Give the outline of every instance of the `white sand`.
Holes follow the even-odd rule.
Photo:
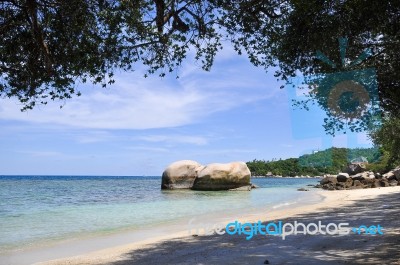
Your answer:
[[[40,265],[83,264],[111,264],[115,265],[138,264],[263,264],[267,260],[271,264],[400,264],[400,186],[395,187],[355,190],[331,191],[316,191],[325,198],[321,203],[284,210],[270,212],[267,220],[264,213],[240,218],[241,221],[255,222],[259,220],[265,221],[280,220],[293,223],[295,221],[306,223],[321,221],[325,224],[332,222],[338,223],[347,222],[352,226],[381,224],[385,235],[321,235],[298,235],[288,236],[285,241],[276,236],[256,236],[250,240],[246,240],[244,236],[217,235],[193,237],[188,235],[187,230],[166,236],[159,237],[155,236],[149,240],[94,251],[82,255],[39,263]]]

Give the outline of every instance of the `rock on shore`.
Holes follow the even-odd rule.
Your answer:
[[[340,173],[337,175],[328,175],[324,177],[316,187],[317,187],[329,190],[357,189],[370,188],[384,187],[395,186],[400,186],[400,167],[390,171],[383,175],[375,174],[371,171],[367,171],[350,176],[348,173]]]
[[[250,171],[245,162],[235,162],[223,164],[210,164],[206,166],[203,166],[195,161],[187,160],[181,160],[173,163],[166,168],[162,175],[162,180],[161,189],[182,189],[205,190],[251,190],[252,188],[250,181]]]

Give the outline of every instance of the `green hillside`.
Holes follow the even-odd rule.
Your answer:
[[[298,158],[291,158],[283,160],[275,160],[271,161],[259,160],[254,160],[250,162],[246,162],[253,176],[266,176],[269,172],[273,175],[289,176],[304,175],[316,176],[326,174],[336,174],[345,169],[350,161],[359,157],[365,157],[369,163],[374,163],[380,160],[381,155],[378,149],[374,148],[359,148],[355,149],[339,148],[329,148],[329,149],[311,154],[302,155]]]

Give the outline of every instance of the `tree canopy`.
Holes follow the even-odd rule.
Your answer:
[[[395,167],[400,164],[400,138],[399,134],[400,126],[400,117],[385,117],[382,127],[378,130],[372,131],[371,133],[371,137],[375,144],[382,147],[386,159],[385,163],[387,168]]]
[[[297,75],[313,75],[334,73],[348,69],[332,68],[332,64],[321,63],[316,55],[318,50],[337,65],[349,65],[348,59],[354,61],[367,48],[370,56],[352,66],[351,70],[375,69],[381,109],[398,117],[400,97],[400,57],[400,2],[396,0],[371,1],[367,0],[245,0],[241,1],[159,0],[152,1],[142,0],[73,0],[69,1],[53,0],[5,0],[0,2],[0,97],[17,97],[24,105],[24,109],[34,108],[35,104],[57,99],[67,99],[78,93],[76,84],[83,82],[99,83],[105,86],[113,83],[114,69],[133,70],[140,64],[147,66],[147,74],[158,74],[162,76],[173,71],[182,64],[189,51],[193,50],[205,70],[210,70],[215,57],[225,41],[231,42],[238,54],[245,54],[254,65],[267,69],[277,66],[276,77],[285,80]],[[332,132],[342,129],[350,122],[352,130],[367,128],[370,120],[350,121],[333,116],[326,101],[326,93],[319,91],[310,97],[332,115],[325,122],[326,130]],[[337,39],[345,36],[349,42],[345,60],[340,54]],[[343,101],[352,109],[357,108],[351,95]]]
[[[382,1],[352,0],[345,1],[293,1],[291,12],[287,16],[287,20],[281,23],[286,26],[276,41],[276,55],[280,68],[277,74],[285,80],[299,73],[306,76],[325,74],[331,74],[339,80],[349,76],[340,77],[337,73],[344,73],[350,71],[360,74],[367,69],[373,69],[376,73],[377,96],[379,96],[379,108],[384,111],[380,114],[390,113],[395,116],[399,116],[400,106],[400,66],[399,62],[400,36],[400,2],[387,0]],[[369,125],[373,116],[366,116],[367,119],[344,119],[334,114],[327,103],[328,93],[332,87],[320,85],[310,96],[314,104],[316,102],[331,115],[325,122],[325,129],[334,135],[335,131],[349,128],[354,131],[369,129]],[[373,74],[369,74],[362,81],[367,84],[373,82]],[[330,62],[321,62],[321,58],[325,57]],[[359,81],[357,76],[353,76],[354,80]]]
[[[71,98],[75,94],[80,94],[76,89],[76,83],[89,81],[105,86],[114,82],[113,77],[115,69],[131,70],[139,63],[147,66],[147,74],[157,73],[162,76],[180,66],[189,50],[195,50],[197,60],[201,61],[203,69],[209,70],[219,49],[222,49],[221,42],[224,37],[232,40],[239,53],[241,48],[246,49],[252,62],[256,64],[259,59],[255,51],[250,50],[255,44],[248,35],[260,30],[262,24],[275,18],[275,9],[281,5],[280,1],[236,1],[227,3],[218,0],[204,1],[158,0],[154,1],[138,0],[73,0],[69,1],[53,0],[6,0],[0,2],[0,72],[0,96],[17,97],[24,105],[24,109],[31,109],[38,103],[45,103],[50,100]]]

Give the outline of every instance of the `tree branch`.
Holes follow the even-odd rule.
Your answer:
[[[29,17],[30,17],[33,34],[33,35],[42,51],[45,61],[45,66],[47,71],[49,75],[51,75],[53,70],[52,67],[52,61],[50,52],[48,46],[45,41],[44,39],[43,32],[40,26],[39,26],[37,14],[37,4],[35,0],[27,0],[27,5]]]

